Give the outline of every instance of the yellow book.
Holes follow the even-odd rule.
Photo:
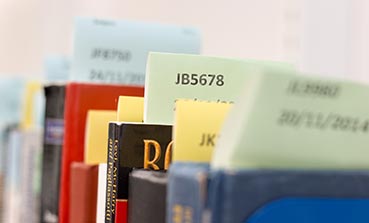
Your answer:
[[[40,120],[39,120],[42,115],[41,109],[42,109],[44,105],[43,105],[41,100],[43,99],[42,84],[38,81],[29,81],[28,83],[27,81],[25,88],[23,105],[21,121],[20,125],[22,129],[28,129],[39,124]]]
[[[115,120],[117,116],[117,112],[112,110],[89,110],[87,115],[86,122],[85,145],[85,156],[84,161],[88,164],[92,164],[107,163],[107,155],[108,133],[108,123]]]
[[[211,162],[212,152],[225,117],[232,105],[229,103],[186,100],[182,99],[176,101],[175,108],[175,123],[173,129],[173,161]]]
[[[119,97],[117,112],[117,121],[124,122],[142,122],[143,120],[144,106],[144,98],[142,97],[122,96]]]

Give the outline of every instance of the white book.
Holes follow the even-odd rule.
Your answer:
[[[42,129],[38,128],[23,130],[23,143],[22,141],[23,151],[21,157],[22,166],[21,170],[20,181],[20,187],[21,203],[28,207],[21,209],[21,222],[39,222],[39,206],[38,202],[40,198],[39,188],[40,184],[39,177],[41,170],[39,163],[41,158],[43,133]]]
[[[20,199],[21,199],[20,192],[20,174],[22,163],[20,162],[20,158],[22,151],[22,132],[17,129],[16,130],[12,130],[9,136],[9,140],[8,149],[9,153],[6,160],[7,164],[7,167],[4,185],[4,197],[3,204],[4,212],[2,217],[1,222],[14,223],[19,223],[21,214],[20,209],[21,204]]]
[[[105,163],[101,163],[100,165],[99,163],[98,176],[98,183],[97,202],[96,219],[96,223],[104,223],[105,221],[105,206],[106,192],[106,188],[107,168],[107,164]]]

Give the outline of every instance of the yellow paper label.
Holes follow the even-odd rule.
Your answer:
[[[144,98],[142,97],[122,96],[119,97],[117,112],[117,121],[122,122],[142,122],[143,120],[144,104]]]
[[[23,106],[23,110],[21,122],[21,128],[24,129],[28,129],[37,124],[37,116],[39,115],[34,113],[38,112],[36,106],[37,106],[36,101],[36,97],[42,94],[42,86],[40,82],[36,81],[31,81],[26,84],[26,86],[24,96]]]
[[[232,104],[228,103],[187,100],[181,100],[176,100],[175,119],[175,123],[173,129],[173,138],[174,142],[173,147],[173,161],[184,161],[205,162],[209,162],[212,156],[212,152],[216,142],[220,130],[224,120]]]
[[[107,163],[107,155],[108,133],[108,123],[115,120],[117,116],[117,112],[110,110],[89,110],[87,115],[86,124],[85,150],[85,163],[92,164]]]

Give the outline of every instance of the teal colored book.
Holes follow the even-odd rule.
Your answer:
[[[74,81],[83,82],[113,83],[122,84],[144,85],[145,79],[145,71],[147,56],[150,51],[197,54],[200,52],[201,40],[200,32],[196,29],[192,27],[130,21],[124,20],[107,20],[92,18],[80,18],[76,19],[75,23],[74,38],[74,51],[71,66],[70,80]]]
[[[225,121],[213,153],[212,168],[221,169],[255,168],[302,169],[369,169],[368,159],[369,155],[369,104],[365,102],[369,99],[369,86],[362,84],[340,80],[311,77],[300,75],[289,75],[285,73],[278,73],[274,72],[273,75],[264,74],[255,76],[244,85],[244,91],[238,103],[234,105]]]
[[[6,197],[6,194],[4,192],[6,185],[7,174],[8,164],[8,153],[10,152],[8,146],[7,147],[9,136],[10,130],[15,123],[19,123],[21,115],[21,109],[22,103],[21,99],[24,89],[24,82],[21,78],[7,77],[5,76],[0,78],[0,95],[3,96],[0,103],[0,198]],[[3,213],[3,201],[0,205],[0,219],[2,219]],[[4,199],[0,199],[1,201]]]
[[[155,53],[150,53],[148,58],[146,75],[145,90],[145,102],[144,121],[148,123],[154,123],[173,124],[175,101],[178,99],[189,99],[205,101],[224,102],[235,102],[241,93],[247,81],[254,75],[261,74],[267,72],[279,71],[288,72],[293,71],[293,67],[288,64],[277,62],[265,61],[245,60],[181,54]]]
[[[7,146],[8,153],[7,151],[6,164],[7,166],[5,175],[3,205],[3,217],[2,222],[20,222],[21,219],[22,209],[18,208],[22,205],[21,198],[21,172],[22,164],[21,159],[23,152],[23,138],[24,134],[19,128],[13,129],[9,132],[9,137]]]
[[[1,150],[0,163],[1,167],[0,178],[0,200],[3,202],[0,202],[0,219],[3,220],[4,218],[7,206],[7,202],[6,199],[10,196],[8,196],[10,177],[9,178],[10,166],[10,155],[12,152],[10,146],[13,143],[11,135],[13,135],[13,132],[17,129],[17,125],[13,124],[11,124],[4,126],[1,130],[1,136],[0,134],[1,140],[0,148]]]

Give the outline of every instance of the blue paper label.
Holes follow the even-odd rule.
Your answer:
[[[198,54],[200,51],[200,35],[198,30],[191,27],[187,27],[167,25],[152,23],[137,22],[120,20],[105,20],[90,18],[77,18],[75,25],[74,40],[74,50],[70,76],[70,80],[84,82],[113,83],[139,85],[144,85],[147,55],[150,51],[180,53]]]
[[[64,120],[62,119],[46,119],[45,139],[45,143],[49,145],[61,145],[63,144],[64,134]]]

